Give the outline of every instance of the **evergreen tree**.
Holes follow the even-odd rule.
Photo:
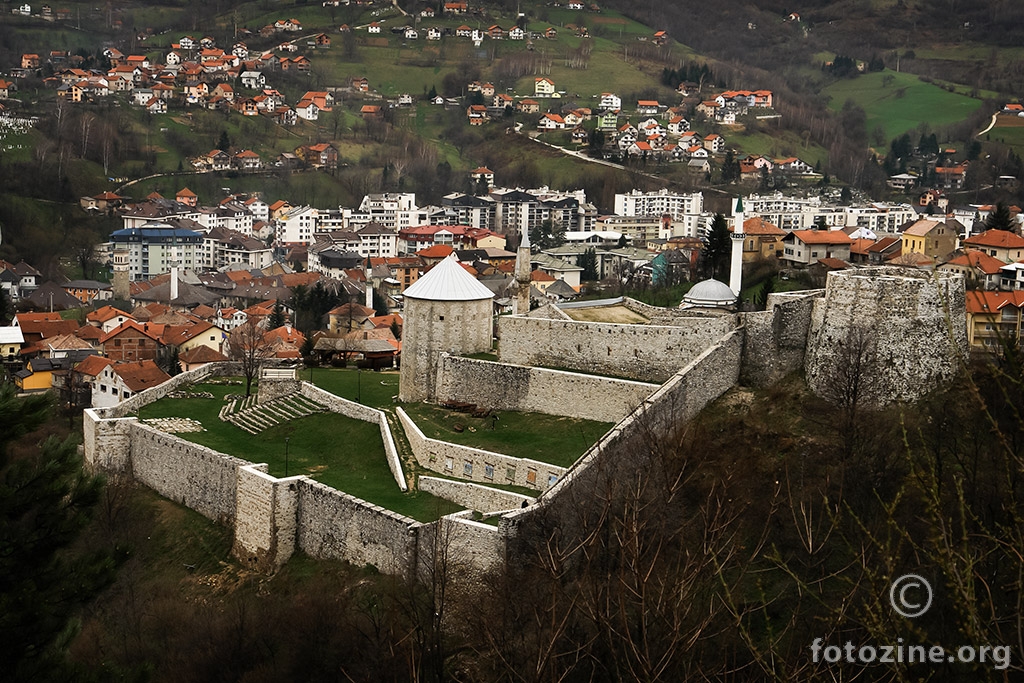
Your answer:
[[[589,248],[577,257],[577,266],[583,268],[581,275],[582,280],[589,281],[594,281],[599,280],[597,256],[594,248]]]
[[[222,131],[217,144],[217,148],[225,152],[229,151],[231,145],[230,140],[226,131]]]
[[[379,316],[385,316],[389,314],[388,306],[385,299],[378,289],[374,288],[372,292],[372,302],[375,313]]]
[[[6,326],[13,317],[13,306],[11,301],[7,294],[6,290],[0,288],[0,326]]]
[[[1011,214],[1009,208],[1000,201],[993,212],[991,212],[984,223],[986,229],[991,230],[1002,230],[1012,232],[1016,232],[1018,228],[1018,224],[1015,218]]]
[[[275,304],[268,322],[268,326],[270,330],[276,329],[285,325],[286,321],[282,306],[279,300],[275,300]]]
[[[83,554],[69,551],[93,513],[102,488],[101,480],[83,472],[75,443],[51,436],[32,454],[9,461],[7,450],[12,442],[42,425],[51,406],[48,396],[17,397],[13,383],[0,386],[0,661],[4,661],[4,680],[70,680],[71,666],[66,659],[67,646],[75,633],[76,611],[113,579],[114,563],[108,553]]]
[[[625,234],[621,234],[617,244],[617,248],[624,248],[628,246],[628,240]]]
[[[731,251],[731,241],[727,221],[721,213],[715,215],[707,235],[707,244],[704,250],[703,266],[705,277],[710,278],[718,278],[723,277],[727,270]]]

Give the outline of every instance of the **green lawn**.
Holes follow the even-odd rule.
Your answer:
[[[612,424],[532,413],[497,411],[497,422],[490,418],[475,418],[466,414],[453,412],[439,406],[424,404],[412,404],[402,406],[420,429],[429,437],[522,458],[527,458],[564,467],[570,466],[613,426]],[[457,424],[464,429],[460,432],[455,429]]]
[[[745,130],[730,130],[726,128],[720,133],[725,139],[728,146],[737,148],[746,154],[767,156],[773,158],[784,158],[794,155],[812,166],[820,162],[824,167],[828,160],[828,151],[816,144],[808,144],[794,132],[789,130],[769,130],[762,132],[753,132]]]
[[[339,490],[420,521],[429,521],[462,508],[442,499],[419,491],[401,493],[388,466],[378,426],[332,413],[318,414],[277,426],[254,436],[231,424],[218,420],[218,414],[227,393],[241,393],[242,387],[199,383],[194,390],[212,392],[214,399],[163,399],[140,409],[139,418],[166,417],[190,417],[201,422],[208,431],[178,434],[182,438],[255,463],[267,462],[270,475],[285,476],[286,456],[289,475],[305,474]]]
[[[460,413],[453,413],[438,406],[423,404],[401,404],[426,436],[518,457],[529,458],[565,467],[571,465],[592,445],[611,428],[612,424],[532,413],[500,411],[493,431],[491,418],[476,418]],[[395,372],[358,371],[353,369],[318,369],[312,371],[314,384],[336,395],[389,411],[397,404],[393,399],[398,393],[399,374]],[[453,428],[460,423],[465,429],[460,433]],[[301,376],[308,381],[309,369]]]
[[[1024,153],[1024,126],[997,126],[980,138],[985,141],[994,142],[999,142],[1015,149],[1018,154]]]
[[[851,100],[863,108],[867,114],[866,127],[869,136],[876,127],[881,126],[885,132],[886,139],[892,139],[926,122],[933,128],[961,121],[982,106],[982,101],[960,94],[947,92],[937,85],[925,83],[912,74],[900,73],[886,70],[839,81],[825,88],[823,93],[831,98],[828,106],[837,111],[841,110],[847,100]],[[890,76],[893,82],[886,84],[885,79]]]

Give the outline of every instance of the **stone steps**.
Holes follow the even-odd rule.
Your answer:
[[[257,434],[278,424],[327,410],[323,406],[315,401],[296,393],[262,404],[256,403],[255,395],[230,401],[220,410],[220,419],[231,423],[252,434]]]

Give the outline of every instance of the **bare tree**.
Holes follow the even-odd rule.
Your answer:
[[[246,396],[250,395],[253,381],[256,377],[263,363],[272,356],[273,350],[272,340],[268,339],[264,330],[257,320],[250,319],[232,331],[229,340],[229,347],[232,357],[240,362],[245,380]]]

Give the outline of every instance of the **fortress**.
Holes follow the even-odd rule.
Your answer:
[[[565,538],[595,510],[597,494],[628,483],[689,420],[735,385],[767,386],[794,372],[804,371],[811,389],[821,393],[850,358],[853,338],[871,339],[871,351],[857,359],[879,382],[870,400],[877,405],[914,401],[956,375],[967,350],[964,283],[960,275],[889,268],[863,268],[829,273],[825,289],[770,295],[766,311],[741,313],[717,306],[724,284],[710,281],[704,289],[712,303],[660,309],[626,298],[562,307],[548,306],[494,319],[491,294],[451,258],[437,265],[408,290],[399,398],[403,401],[464,402],[491,409],[529,411],[616,423],[573,466],[565,468],[427,438],[400,407],[395,411],[419,466],[439,473],[407,483],[388,420],[381,411],[336,397],[289,374],[264,373],[259,386],[260,403],[297,393],[352,418],[378,423],[397,486],[412,485],[458,503],[467,510],[422,524],[304,477],[274,478],[264,466],[219,453],[143,424],[130,414],[184,385],[233,372],[232,364],[214,364],[182,375],[111,408],[85,411],[85,461],[94,469],[128,473],[155,491],[234,528],[236,557],[256,568],[273,571],[296,552],[375,566],[387,573],[413,575],[430,567],[441,543],[475,573],[515,558],[523,542],[557,526]],[[494,329],[499,342],[497,362],[466,357],[491,348]],[[535,496],[512,492],[492,484],[512,484],[537,491]],[[474,521],[474,510],[497,524]],[[626,315],[633,323],[612,322]]]

